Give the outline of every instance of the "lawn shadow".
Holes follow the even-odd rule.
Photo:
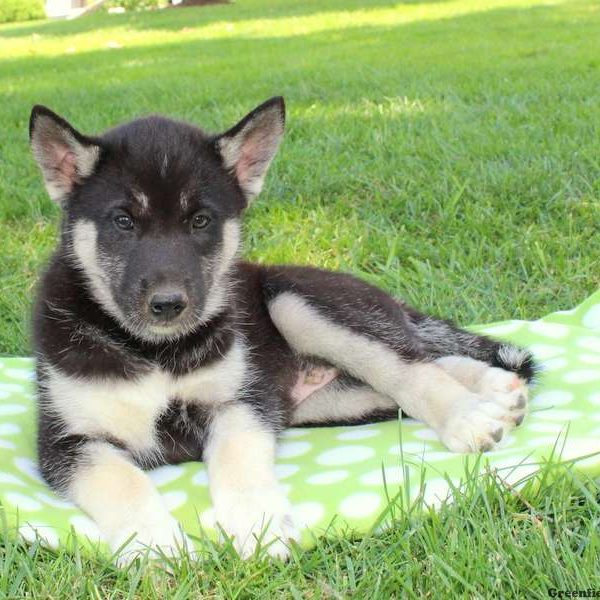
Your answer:
[[[106,28],[119,27],[144,31],[179,31],[184,28],[205,26],[220,22],[237,23],[250,20],[264,19],[275,20],[338,12],[349,12],[371,10],[378,8],[392,8],[402,5],[414,6],[437,5],[452,0],[369,0],[368,4],[359,0],[296,1],[275,3],[267,9],[258,14],[254,2],[235,2],[195,7],[181,7],[152,11],[137,12],[120,15],[111,15],[101,12],[92,14],[73,21],[59,20],[47,20],[18,24],[5,29],[0,28],[0,39],[21,38],[36,34],[49,37],[80,34]]]

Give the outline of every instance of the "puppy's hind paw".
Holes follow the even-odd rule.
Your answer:
[[[463,453],[468,452],[483,452],[493,450],[501,441],[505,437],[506,433],[516,425],[517,413],[500,402],[490,401],[483,397],[476,396],[474,400],[470,401],[465,408],[461,409],[449,419],[440,432],[440,439],[451,451]],[[520,400],[516,396],[510,400],[502,399],[508,403],[519,404]]]

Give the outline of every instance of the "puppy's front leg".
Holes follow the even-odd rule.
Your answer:
[[[248,557],[253,554],[259,541],[270,555],[285,558],[289,552],[286,542],[291,539],[297,539],[297,533],[292,520],[290,506],[277,481],[274,468],[276,436],[259,418],[249,406],[239,403],[231,403],[213,418],[209,439],[204,451],[204,458],[208,470],[210,491],[215,509],[216,520],[226,533],[233,537],[235,547],[241,557]]]
[[[83,449],[68,486],[68,496],[94,520],[114,552],[131,539],[119,554],[118,563],[124,565],[150,548],[158,548],[167,555],[177,555],[184,546],[191,548],[177,521],[169,513],[149,477],[133,463],[127,453],[103,442],[88,442]]]

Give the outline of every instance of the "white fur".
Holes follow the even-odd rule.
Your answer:
[[[204,451],[209,477],[209,484],[217,521],[226,533],[233,537],[234,545],[241,556],[250,556],[255,550],[259,539],[263,546],[268,545],[267,551],[270,555],[285,557],[289,553],[285,542],[298,536],[294,527],[289,504],[278,484],[274,470],[276,436],[266,429],[248,406],[237,404],[227,407],[215,414],[208,442]]]
[[[96,442],[87,446],[68,491],[70,498],[94,520],[113,551],[121,550],[118,560],[120,565],[129,562],[139,554],[153,547],[168,555],[177,555],[182,547],[192,547],[176,521],[169,513],[149,477],[130,460],[126,453],[102,442]]]
[[[47,377],[48,399],[50,406],[66,424],[66,434],[110,435],[123,442],[135,453],[141,456],[152,455],[157,449],[154,426],[157,418],[167,408],[169,400],[176,397],[186,402],[211,405],[229,402],[234,399],[247,380],[246,361],[246,349],[241,341],[236,340],[223,359],[180,377],[176,377],[156,368],[134,380],[96,379],[68,376],[53,366],[46,366]]]
[[[137,202],[140,209],[142,213],[147,212],[149,207],[149,200],[148,196],[141,191],[137,190],[138,191],[134,191],[133,196]]]
[[[121,321],[124,319],[123,313],[114,300],[110,287],[107,275],[101,267],[99,261],[99,253],[97,245],[97,229],[94,223],[88,220],[83,219],[74,223],[72,231],[72,250],[78,265],[85,275],[93,295],[96,300],[107,312]]]
[[[292,424],[313,423],[349,420],[362,417],[380,409],[392,409],[398,406],[396,402],[388,396],[381,394],[366,386],[361,388],[347,389],[340,388],[334,384],[321,389],[315,392],[298,405],[293,414],[292,419]]]
[[[230,283],[227,278],[227,274],[231,267],[238,253],[240,242],[240,222],[236,219],[230,219],[224,223],[221,249],[215,259],[215,270],[211,287],[207,297],[201,318],[205,322],[209,320],[221,310],[227,299],[227,294]]]
[[[165,178],[167,174],[168,166],[169,163],[168,156],[165,152],[160,169],[160,174],[162,178]]]
[[[394,399],[407,414],[423,421],[435,429],[441,440],[453,451],[474,451],[493,448],[499,436],[515,422],[508,408],[496,402],[494,398],[485,398],[472,392],[435,363],[405,362],[397,354],[380,342],[355,333],[348,329],[331,322],[321,315],[302,298],[288,291],[276,297],[269,305],[269,311],[274,323],[291,346],[300,354],[318,356],[341,368],[370,385],[375,390]]]

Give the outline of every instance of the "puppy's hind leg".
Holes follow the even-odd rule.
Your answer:
[[[269,312],[275,325],[293,349],[300,354],[316,356],[329,362],[369,385],[378,392],[394,399],[407,414],[423,421],[435,429],[443,443],[451,450],[460,452],[490,450],[514,424],[509,409],[472,392],[425,355],[413,349],[411,357],[403,358],[399,350],[389,346],[384,336],[379,336],[374,332],[333,320],[327,311],[311,303],[304,297],[292,291],[285,291],[274,296],[269,303]],[[396,345],[402,345],[408,334],[396,323],[390,322],[390,330],[394,325],[398,331]]]

